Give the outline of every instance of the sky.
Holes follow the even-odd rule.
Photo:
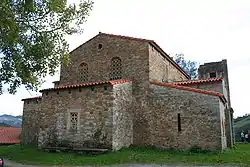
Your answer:
[[[250,0],[153,0],[95,0],[94,7],[87,21],[83,26],[84,30],[83,34],[71,36],[67,38],[71,50],[72,50],[100,32],[150,39],[154,40],[167,53],[172,56],[178,53],[183,53],[186,59],[198,62],[199,65],[207,62],[220,61],[226,58],[228,62],[229,80],[232,106],[235,112],[233,117],[241,116],[250,112],[248,109],[248,97],[250,90],[248,83],[250,83],[250,76],[248,73],[250,70]],[[22,115],[23,105],[21,99],[33,96],[40,95],[36,92],[29,92],[21,87],[15,95],[11,95],[6,92],[0,96],[0,105],[1,107],[0,114]],[[52,81],[59,80],[59,73],[54,76],[48,76],[45,83],[39,89],[53,87]]]

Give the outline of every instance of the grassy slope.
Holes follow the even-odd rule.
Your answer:
[[[248,131],[246,130],[250,130],[250,114],[249,116],[245,116],[241,118],[236,119],[234,124],[235,132],[236,140],[239,141],[240,141],[240,134],[242,130],[246,132]]]
[[[73,165],[102,164],[107,164],[130,163],[136,162],[139,163],[169,163],[202,164],[241,164],[246,164],[250,165],[250,144],[237,144],[234,148],[225,151],[221,153],[197,153],[185,152],[169,151],[156,149],[136,148],[132,148],[124,149],[120,151],[96,156],[84,155],[77,154],[71,153],[51,153],[43,152],[39,151],[34,148],[30,147],[23,147],[23,148],[19,145],[5,146],[1,147],[0,151],[0,155],[13,160],[24,163],[33,164],[57,165],[62,164],[66,165],[69,164]]]
[[[0,126],[11,126],[4,123],[0,123]]]

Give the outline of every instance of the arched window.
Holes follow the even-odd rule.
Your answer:
[[[111,80],[120,79],[122,78],[122,66],[121,59],[119,57],[115,57],[111,59],[110,78]]]
[[[88,81],[88,64],[86,63],[82,63],[79,65],[78,72],[78,78],[79,82],[84,82]]]

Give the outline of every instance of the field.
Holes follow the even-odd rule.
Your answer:
[[[60,165],[62,164],[65,165],[96,165],[94,164],[103,165],[115,164],[128,163],[138,163],[175,164],[175,163],[182,164],[193,164],[200,165],[213,164],[211,165],[220,164],[235,164],[250,165],[250,144],[244,143],[238,143],[231,149],[226,150],[222,152],[197,152],[200,150],[184,151],[164,150],[153,148],[129,148],[123,149],[117,152],[113,152],[95,156],[91,155],[71,153],[49,153],[40,151],[32,147],[18,145],[6,146],[0,146],[0,156],[11,159],[11,160],[28,164]]]

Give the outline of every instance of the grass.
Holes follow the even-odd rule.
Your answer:
[[[188,151],[184,151],[164,150],[153,148],[126,148],[116,152],[112,152],[100,155],[93,156],[89,155],[80,154],[72,153],[49,153],[40,151],[33,147],[17,145],[5,146],[0,146],[0,156],[19,162],[30,164],[57,165],[65,164],[63,165],[105,165],[127,163],[144,163],[171,164],[175,163],[182,164],[227,164],[250,165],[250,144],[242,143],[238,143],[231,149],[226,150],[220,153],[218,152],[209,152],[197,153]]]

